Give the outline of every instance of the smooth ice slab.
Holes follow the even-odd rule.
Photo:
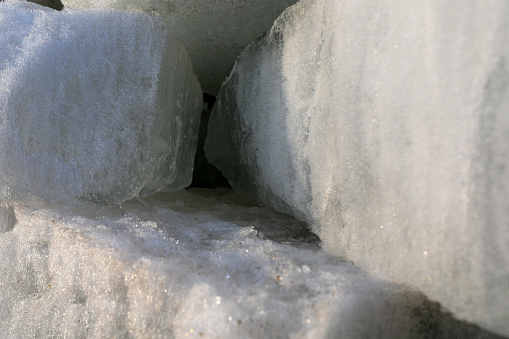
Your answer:
[[[321,251],[315,237],[306,232],[303,223],[269,209],[240,204],[238,196],[208,190],[158,194],[141,204],[133,200],[118,207],[99,207],[65,208],[54,205],[5,202],[0,205],[0,220],[11,220],[7,229],[0,227],[0,335],[7,338],[45,338],[49,337],[92,338],[304,338],[495,338],[474,327],[459,323],[440,311],[439,306],[426,300],[422,295],[393,284],[381,282],[350,264]]]
[[[242,54],[228,82],[222,89],[210,122],[206,150],[209,160],[221,170],[235,189],[313,224],[328,251],[350,258],[357,264],[378,276],[417,287],[458,316],[509,336],[509,108],[509,3],[505,1],[446,3],[432,0],[417,4],[405,1],[302,1],[282,14],[268,35],[249,46]]]
[[[101,203],[116,203],[165,188],[180,189],[190,184],[202,102],[200,87],[184,47],[170,37],[166,25],[159,19],[142,14],[104,10],[79,10],[59,12],[22,1],[0,2],[0,154],[0,186],[3,195],[31,194],[53,201],[73,204],[82,201]]]
[[[204,91],[213,95],[217,94],[222,83],[231,71],[236,59],[242,50],[259,35],[268,30],[281,12],[289,6],[297,2],[297,0],[230,0],[226,1],[196,0],[62,0],[66,8],[108,8],[133,11],[140,11],[156,15],[165,21],[170,29],[172,35],[182,42],[188,51],[196,74]]]

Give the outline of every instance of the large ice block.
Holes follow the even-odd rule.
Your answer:
[[[99,203],[117,203],[166,188],[180,189],[190,184],[202,103],[200,86],[193,73],[190,60],[183,46],[171,38],[165,24],[159,19],[143,14],[104,10],[76,10],[59,12],[22,1],[0,2],[0,153],[0,187],[5,195],[32,194],[55,202],[75,204],[84,201]]]
[[[166,22],[173,36],[183,43],[187,50],[193,63],[193,67],[204,91],[211,94],[216,95],[222,83],[231,71],[236,59],[242,50],[259,35],[268,30],[281,12],[289,6],[297,2],[297,0],[235,0],[221,1],[199,0],[62,0],[66,8],[105,8],[143,12],[157,15]]]
[[[477,323],[500,334],[509,335],[509,129],[509,5],[508,1],[419,2],[396,1],[388,2],[366,1],[304,0],[282,14],[268,34],[249,46],[242,54],[222,91],[210,121],[206,151],[210,161],[221,169],[234,188],[311,223],[328,251],[352,259],[355,263],[380,277],[414,286],[441,303],[458,317]]]
[[[457,322],[420,294],[397,285],[378,280],[349,263],[324,253],[317,245],[316,239],[302,231],[302,223],[269,209],[240,204],[236,195],[203,191],[179,191],[173,195],[159,194],[146,200],[145,206],[135,201],[125,202],[123,206],[66,208],[42,204],[3,202],[0,206],[0,336],[4,338],[245,338],[472,338],[497,339],[475,327]],[[2,230],[2,220],[11,220],[7,231]]]

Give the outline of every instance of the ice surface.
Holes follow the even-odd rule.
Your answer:
[[[85,201],[100,203],[116,203],[165,188],[180,189],[190,184],[202,101],[201,90],[184,47],[170,37],[164,23],[159,19],[143,14],[106,10],[76,10],[59,12],[22,1],[0,2],[0,154],[0,187],[4,195],[32,194],[51,201],[73,204]]]
[[[14,220],[8,231],[0,226],[0,338],[186,338],[314,338],[495,338],[474,327],[459,323],[440,311],[439,306],[426,300],[422,295],[393,284],[385,283],[372,277],[350,264],[321,251],[314,237],[305,230],[303,223],[274,211],[241,203],[241,199],[232,193],[194,190],[170,194],[162,193],[147,199],[143,205],[135,201],[128,202],[119,207],[63,207],[56,205],[5,201],[0,207],[0,222],[6,219]]]
[[[182,42],[188,51],[195,71],[205,92],[216,95],[222,83],[230,72],[236,59],[242,50],[257,37],[270,28],[274,21],[281,12],[289,6],[297,2],[297,0],[226,0],[222,1],[200,0],[63,0],[64,8],[108,8],[135,11],[141,11],[156,15],[164,20],[170,29],[172,35]]]
[[[405,1],[303,1],[284,12],[268,34],[249,46],[241,55],[227,83],[222,89],[210,122],[206,150],[209,160],[222,171],[235,189],[313,224],[327,251],[346,257],[377,276],[416,287],[460,317],[509,336],[509,116],[509,1],[464,1],[460,3],[428,1],[417,4]]]

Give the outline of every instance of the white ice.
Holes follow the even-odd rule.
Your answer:
[[[210,121],[206,151],[210,161],[221,169],[237,191],[312,223],[326,250],[349,259],[376,276],[413,286],[440,302],[456,316],[479,324],[500,334],[509,335],[509,113],[509,2],[503,0],[448,2],[369,1],[303,0],[283,13],[267,35],[249,46],[242,54],[222,91]]]
[[[269,209],[248,205],[238,196],[227,191],[192,190],[175,193],[159,193],[143,202],[131,201],[116,207],[65,207],[39,202],[27,203],[4,201],[0,206],[0,337],[5,338],[254,338],[425,338],[434,337],[457,338],[492,337],[471,326],[460,324],[440,311],[440,307],[428,301],[420,293],[375,279],[351,264],[320,250],[316,237],[307,232],[303,223]]]
[[[34,195],[50,200],[70,204],[77,204],[82,202],[117,203],[166,188],[180,189],[190,184],[202,103],[201,90],[184,47],[170,36],[166,26],[160,19],[143,14],[106,10],[77,10],[60,12],[23,1],[0,2],[0,181],[1,195],[10,197]]]
[[[205,0],[62,0],[66,9],[77,8],[105,8],[143,12],[157,16],[166,22],[173,36],[183,43],[190,55],[195,73],[198,77],[204,91],[211,94],[216,95],[221,84],[230,72],[236,59],[242,50],[258,36],[268,30],[281,12],[289,6],[297,2],[297,0],[226,0],[217,1]]]
[[[509,80],[507,68],[509,3],[503,1],[448,3],[429,1],[417,5],[407,2],[305,0],[283,14],[270,33],[246,49],[223,91],[211,125],[209,151],[240,194],[191,190],[123,202],[167,187],[178,190],[189,182],[202,94],[184,48],[169,36],[181,34],[193,49],[203,42],[201,57],[219,62],[209,70],[221,74],[245,41],[281,10],[283,2],[226,1],[222,2],[128,1],[81,2],[84,9],[68,8],[61,13],[21,1],[0,2],[0,304],[0,338],[91,337],[215,337],[238,338],[437,337],[452,338],[493,337],[473,326],[458,323],[415,289],[419,289],[460,317],[507,336],[509,288],[508,182]],[[304,223],[268,209],[243,203],[245,195],[310,222],[323,241],[321,245]],[[217,86],[218,79],[209,74],[201,79]],[[118,205],[96,206],[82,201]]]

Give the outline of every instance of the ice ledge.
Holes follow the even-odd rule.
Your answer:
[[[143,202],[131,201],[120,207],[90,207],[72,208],[44,203],[3,202],[0,208],[0,251],[3,259],[0,263],[0,332],[3,337],[82,337],[95,338],[128,336],[135,338],[171,337],[276,338],[382,337],[392,338],[445,337],[492,337],[475,327],[457,322],[441,311],[439,306],[426,300],[421,294],[373,278],[352,265],[330,256],[320,250],[314,237],[305,232],[302,223],[271,210],[238,203],[240,198],[224,191],[195,190],[169,194],[159,194]],[[274,229],[273,224],[284,225]]]

